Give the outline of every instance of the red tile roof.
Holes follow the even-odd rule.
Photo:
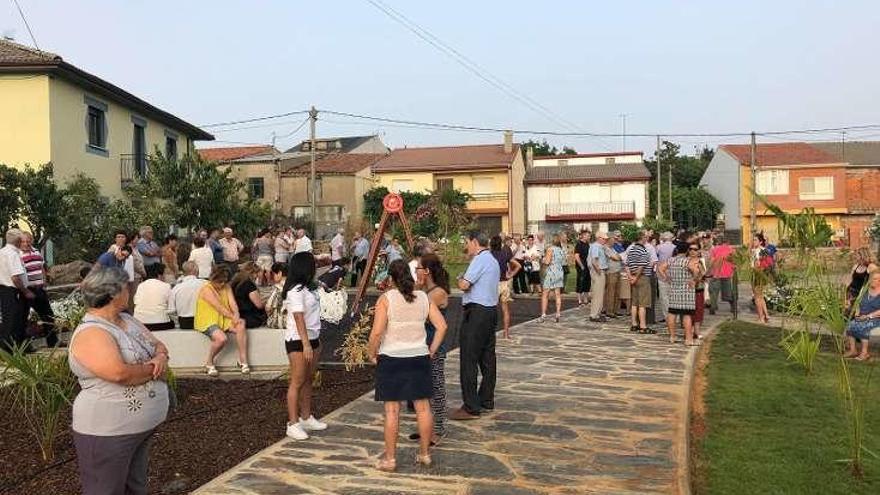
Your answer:
[[[756,146],[757,161],[759,166],[809,165],[840,163],[832,154],[803,142],[792,142],[790,143],[782,143],[760,144]],[[750,165],[750,145],[745,144],[741,145],[721,145],[719,148],[727,152],[737,159],[743,165]]]
[[[384,154],[346,154],[332,154],[319,157],[316,161],[316,172],[322,174],[353,174],[371,166],[388,155]],[[286,175],[306,175],[310,173],[310,157],[303,157],[292,160],[294,164],[286,168],[283,172]]]
[[[412,171],[438,171],[436,172],[481,169],[509,168],[515,157],[520,150],[519,145],[515,144],[512,151],[508,153],[504,152],[502,143],[495,145],[481,145],[409,148],[395,149],[387,156],[378,162],[373,168],[375,172]]]
[[[212,161],[224,162],[265,153],[269,153],[273,151],[273,147],[269,145],[263,145],[259,146],[249,146],[227,147],[203,148],[198,150],[199,155],[205,160]]]

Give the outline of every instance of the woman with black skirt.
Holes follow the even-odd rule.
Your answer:
[[[413,401],[416,411],[419,434],[420,448],[416,458],[417,463],[428,467],[431,463],[429,448],[433,430],[433,423],[429,400],[432,396],[431,360],[437,352],[443,341],[447,326],[440,311],[424,292],[414,290],[414,281],[406,262],[400,259],[392,262],[389,267],[389,279],[393,287],[378,299],[369,344],[370,360],[377,364],[376,375],[375,400],[384,402],[385,416],[385,451],[376,464],[377,469],[390,472],[396,470],[396,447],[399,429],[399,410],[401,401]],[[436,329],[435,334],[430,346],[426,344],[425,320],[430,321]]]

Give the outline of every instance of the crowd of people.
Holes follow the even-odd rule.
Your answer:
[[[350,270],[352,287],[363,278],[371,241],[357,232],[348,240],[341,228],[328,244],[328,253],[317,254],[304,229],[261,230],[248,251],[230,228],[197,232],[186,256],[180,252],[181,241],[172,234],[157,243],[152,227],[143,227],[136,232],[119,231],[79,286],[87,313],[69,341],[70,368],[83,386],[72,407],[74,438],[84,493],[145,492],[149,441],[155,428],[166,419],[169,401],[166,373],[170,351],[152,333],[177,328],[201,332],[209,342],[204,372],[211,377],[220,374],[213,361],[231,338],[235,338],[240,373],[249,374],[247,329],[266,326],[282,329],[289,368],[287,437],[300,441],[329,426],[315,417],[312,407],[312,385],[321,352],[322,291],[338,291]],[[407,253],[394,238],[378,243],[377,286],[383,289],[376,303],[368,345],[369,358],[376,366],[375,400],[383,403],[385,449],[375,466],[382,471],[395,471],[401,409],[408,402],[416,415],[417,430],[407,436],[420,444],[415,463],[431,465],[431,451],[446,435],[448,421],[478,420],[495,409],[496,331],[500,321],[503,337],[510,338],[510,302],[525,294],[540,294],[541,323],[547,322],[550,294],[555,298],[553,321],[559,322],[569,267],[575,265],[575,298],[593,323],[626,317],[631,332],[658,333],[648,325],[652,310],[666,325],[670,342],[678,342],[678,329],[683,327],[684,345],[697,345],[705,310],[716,313],[724,301],[736,310],[734,249],[720,234],[640,231],[634,242],[624,242],[621,233],[583,230],[571,246],[565,234],[491,237],[476,231],[468,234],[465,249],[470,263],[454,282],[430,241],[420,241]],[[27,342],[20,323],[32,307],[38,315],[51,345],[57,344],[45,283],[44,262],[28,233],[10,228],[0,255],[0,304],[4,342]],[[847,329],[847,357],[868,360],[868,336],[880,320],[880,271],[869,250],[856,250],[847,297],[853,316]],[[459,330],[461,406],[448,409],[445,373],[447,314],[453,289],[461,291],[462,316]],[[759,322],[769,319],[763,293],[775,270],[776,248],[758,233],[751,242],[751,286]]]

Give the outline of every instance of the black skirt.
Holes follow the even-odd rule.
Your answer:
[[[379,354],[376,371],[376,377],[375,400],[380,402],[429,399],[432,395],[431,361],[428,355],[405,358],[397,358]]]

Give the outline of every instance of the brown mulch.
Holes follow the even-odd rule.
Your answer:
[[[284,437],[286,420],[286,379],[266,380],[254,379],[236,380],[178,379],[179,406],[157,430],[151,449],[149,481],[150,493],[168,495],[187,493]],[[25,427],[25,421],[13,413],[5,399],[0,399],[0,494],[33,494],[72,495],[80,492],[75,453],[69,428],[70,414],[67,410],[62,420],[62,432],[57,441],[55,463],[44,463],[39,448]],[[323,416],[360,396],[373,387],[373,369],[367,368],[350,372],[339,370],[322,370],[322,384],[315,394],[313,405],[317,417]]]

